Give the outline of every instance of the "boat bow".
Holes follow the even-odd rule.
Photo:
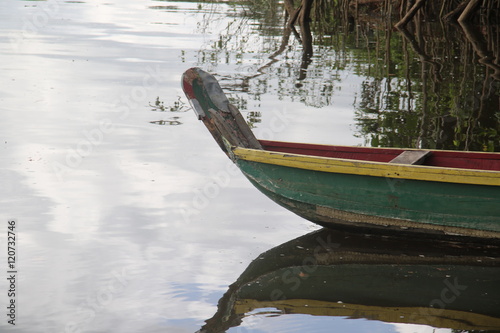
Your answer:
[[[257,140],[246,121],[235,106],[231,104],[214,76],[198,68],[190,68],[182,75],[182,87],[198,117],[205,125],[221,148],[232,160],[257,189],[279,204],[302,217],[321,225],[331,227],[364,228],[369,230],[422,232],[440,234],[453,234],[489,238],[500,238],[500,153],[457,152],[433,150],[386,148],[349,147]]]
[[[210,74],[198,68],[190,68],[182,75],[182,87],[189,101],[197,116],[206,126],[221,148],[228,156],[232,158],[231,151],[233,147],[237,147],[257,149],[262,149],[259,142],[251,131],[248,125],[236,107],[230,103],[216,79]]]

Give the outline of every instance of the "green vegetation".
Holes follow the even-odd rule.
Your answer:
[[[243,59],[254,56],[256,64],[241,71],[253,74],[222,81],[224,88],[243,93],[258,102],[262,94],[271,93],[282,99],[288,99],[306,104],[313,109],[332,105],[341,90],[346,71],[356,74],[362,80],[354,104],[358,136],[365,138],[367,145],[489,151],[500,151],[500,27],[498,22],[500,0],[485,0],[470,10],[460,24],[456,21],[475,0],[414,1],[421,5],[405,23],[395,27],[413,9],[405,1],[355,0],[301,0],[301,4],[286,0],[282,5],[274,0],[251,0],[243,5],[234,4],[234,19],[220,35],[219,41],[210,47],[200,50],[200,64],[245,63]],[[249,30],[259,32],[262,39],[259,54],[252,55],[256,42],[250,38]],[[249,103],[240,96],[234,103],[244,111]],[[259,115],[254,113],[250,122],[259,122]]]
[[[157,97],[154,104],[149,103],[150,108],[151,106],[151,111],[158,112],[171,112],[175,113],[188,111],[190,108],[183,101],[179,95],[176,100],[171,106],[165,106],[163,101],[160,100],[160,97]],[[178,125],[182,124],[179,116],[173,116],[168,119],[164,119],[155,121],[150,121],[150,123],[158,125]]]
[[[360,101],[355,105],[360,135],[368,137],[372,146],[393,146],[467,150],[498,151],[500,147],[500,132],[499,111],[500,83],[495,70],[482,64],[472,42],[464,38],[462,28],[458,26],[451,26],[444,30],[438,23],[428,23],[419,27],[414,35],[408,32],[389,35],[385,32],[376,32],[379,36],[371,51],[368,61],[373,69],[363,82]],[[381,54],[384,48],[385,54],[384,58],[377,57],[377,53]]]

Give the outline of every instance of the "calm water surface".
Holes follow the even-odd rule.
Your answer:
[[[170,1],[50,1],[4,1],[0,6],[0,138],[0,179],[2,186],[0,201],[1,266],[0,301],[4,313],[7,305],[6,232],[9,218],[17,221],[17,264],[16,324],[14,329],[2,313],[0,331],[39,332],[195,332],[217,312],[217,302],[259,254],[319,228],[277,206],[257,191],[227,160],[202,124],[198,122],[185,103],[180,86],[180,77],[185,69],[196,65],[215,73],[236,104],[254,124],[258,138],[352,145],[366,144],[371,138],[360,131],[354,104],[360,97],[359,87],[368,79],[357,70],[359,64],[347,62],[353,56],[318,47],[309,71],[315,79],[300,80],[301,45],[294,40],[273,60],[268,57],[281,43],[280,23],[263,27],[260,19],[248,16],[249,8],[239,5]],[[271,305],[270,310],[252,309],[231,332],[333,332],[451,332],[426,326],[333,316],[284,314]],[[328,59],[329,70],[322,70],[315,59]],[[317,94],[299,93],[307,89]]]

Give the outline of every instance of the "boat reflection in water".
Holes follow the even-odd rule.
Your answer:
[[[466,243],[461,239],[423,239],[394,236],[381,236],[358,234],[322,229],[285,243],[262,254],[253,261],[219,301],[217,314],[210,318],[199,332],[223,332],[242,323],[247,314],[269,313],[271,307],[274,314],[306,314],[320,316],[337,316],[351,318],[361,318],[393,323],[408,323],[463,330],[500,330],[500,244],[498,240],[489,240],[471,239]]]

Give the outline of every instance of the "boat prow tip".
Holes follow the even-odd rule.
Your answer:
[[[199,119],[201,119],[208,115],[208,110],[211,109],[222,112],[230,113],[230,103],[215,77],[207,72],[197,67],[192,67],[185,71],[182,77],[182,86],[185,93],[192,105]]]
[[[187,69],[182,76],[182,87],[198,119],[203,121],[218,143],[221,148],[228,154],[229,152],[229,147],[240,147],[261,149],[260,144],[251,131],[248,125],[237,108],[229,103],[228,99],[214,76],[197,67]]]
[[[198,120],[200,120],[205,117],[206,114],[203,108],[199,102],[199,98],[196,93],[195,88],[198,84],[196,82],[201,80],[199,73],[200,69],[196,67],[192,67],[187,70],[182,74],[181,81],[181,85],[184,92],[192,108],[197,116]]]

